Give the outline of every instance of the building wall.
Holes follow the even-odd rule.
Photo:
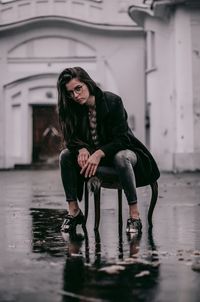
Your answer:
[[[125,23],[125,15],[122,11],[122,17],[120,22],[114,18],[121,10],[114,11],[109,24],[104,24],[104,21],[108,22],[108,2],[105,2],[105,6],[101,6],[103,2],[99,1],[80,1],[83,12],[79,8],[75,9],[74,1],[62,1],[68,8],[70,3],[70,11],[61,9],[60,2],[54,1],[13,1],[4,5],[0,4],[0,66],[1,70],[0,87],[0,168],[12,168],[16,164],[30,164],[32,160],[32,106],[36,104],[57,104],[56,80],[59,74],[63,69],[69,66],[79,65],[86,69],[102,88],[120,94],[128,111],[132,127],[136,135],[145,143],[145,112],[144,89],[144,52],[145,48],[143,31],[130,24],[128,17]],[[94,8],[99,13],[95,20],[93,13]],[[90,20],[92,24],[88,24],[88,14],[92,16]],[[99,6],[99,9],[90,6],[93,2],[94,6]],[[105,21],[102,14],[106,11]],[[29,11],[31,6],[34,11]],[[54,17],[50,14],[54,12]],[[112,23],[116,20],[116,24]]]
[[[146,72],[147,94],[147,99],[150,109],[150,146],[153,153],[157,158],[159,166],[162,170],[171,170],[173,166],[173,155],[174,150],[175,120],[175,97],[173,71],[174,51],[173,50],[173,36],[171,35],[173,24],[173,20],[170,20],[168,26],[157,20],[150,18],[146,20],[147,36],[147,68]]]
[[[200,46],[200,38],[199,33],[200,27],[200,8],[194,8],[182,5],[181,4],[175,7],[169,6],[163,1],[162,5],[157,5],[155,10],[151,10],[146,7],[143,9],[135,7],[136,13],[132,12],[133,19],[138,21],[144,28],[147,34],[146,45],[147,56],[146,85],[148,107],[150,108],[150,147],[156,158],[161,169],[169,171],[195,170],[200,169],[200,144],[198,139],[200,123],[200,92],[199,88],[200,66],[199,56]]]
[[[194,110],[194,149],[195,153],[199,154],[200,152],[200,142],[199,138],[200,128],[200,34],[199,36],[200,30],[200,10],[196,10],[192,12],[191,17],[191,24],[192,50],[192,58],[193,74],[192,72],[193,78],[193,90]]]

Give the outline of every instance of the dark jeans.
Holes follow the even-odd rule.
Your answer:
[[[137,156],[133,151],[129,150],[122,150],[114,155],[112,162],[109,162],[108,166],[114,167],[117,172],[122,186],[128,202],[128,204],[133,204],[137,202],[136,185],[134,170],[134,166],[136,165],[137,161]],[[80,171],[80,167],[78,165],[77,160],[68,149],[64,149],[61,153],[59,159],[61,172],[61,176],[66,198],[68,202],[77,200],[78,172]],[[105,165],[105,158],[100,162],[100,165]],[[97,173],[98,175],[98,168]]]

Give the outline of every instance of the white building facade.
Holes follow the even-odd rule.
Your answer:
[[[146,49],[147,53],[146,68],[146,90],[147,102],[150,108],[150,120],[151,124],[150,133],[150,146],[152,151],[158,160],[159,165],[163,170],[174,171],[190,170],[191,171],[200,169],[200,141],[199,137],[200,129],[200,2],[197,0],[150,0],[142,1],[132,1],[132,5],[129,8],[129,15],[134,21],[146,31]]]
[[[102,89],[109,90],[121,95],[130,118],[130,122],[135,134],[145,143],[145,97],[144,60],[145,46],[144,31],[135,25],[127,13],[127,5],[124,1],[74,0],[17,0],[15,1],[0,1],[0,68],[1,72],[0,79],[0,169],[11,169],[17,165],[28,165],[37,159],[33,152],[38,153],[40,147],[37,143],[43,141],[43,153],[48,151],[52,148],[52,137],[55,141],[58,131],[58,124],[56,120],[56,113],[57,95],[56,84],[59,73],[65,68],[71,66],[80,66],[86,69],[93,78],[98,82]],[[51,135],[51,147],[48,147],[48,135]]]
[[[112,91],[120,95],[128,112],[130,125],[137,137],[143,141],[150,149],[158,163],[161,170],[170,171],[195,170],[200,169],[200,142],[199,137],[200,125],[200,3],[196,0],[80,0],[1,0],[0,5],[0,149],[0,169],[12,168],[18,165],[29,165],[38,160],[38,152],[52,157],[52,150],[56,150],[58,128],[56,111],[57,97],[56,84],[59,73],[65,68],[71,66],[81,66],[87,70],[103,89]]]

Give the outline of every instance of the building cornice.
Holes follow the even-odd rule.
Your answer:
[[[121,9],[117,5],[113,7],[112,2],[96,0],[65,0],[61,1],[53,0],[48,0],[44,1],[38,0],[19,0],[4,3],[0,2],[0,31],[29,23],[37,22],[37,20],[60,20],[87,27],[101,30],[122,31],[131,31],[135,30],[138,31],[138,26],[129,19],[127,15],[127,11]]]
[[[128,13],[132,20],[138,24],[138,26],[144,26],[144,21],[146,16],[150,16],[163,19],[169,18],[168,17],[172,7],[182,6],[190,8],[200,8],[200,1],[198,0],[140,0],[139,4],[138,5],[138,0],[136,4],[131,5],[128,9]]]
[[[40,24],[56,22],[64,23],[84,27],[87,29],[103,31],[127,32],[140,32],[141,30],[142,29],[137,26],[133,25],[124,25],[122,26],[114,24],[102,24],[94,23],[73,18],[69,18],[57,16],[51,15],[53,16],[43,16],[32,18],[26,19],[16,22],[11,23],[4,25],[0,25],[0,32],[15,29],[18,27],[26,26],[30,24]]]
[[[143,27],[144,27],[144,21],[147,15],[152,16],[154,16],[154,13],[152,9],[151,10],[151,6],[143,3],[140,4],[142,5],[133,5],[128,8],[128,14],[130,17],[138,26]]]

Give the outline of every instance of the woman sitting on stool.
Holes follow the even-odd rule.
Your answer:
[[[90,77],[86,71],[80,67],[65,68],[59,76],[57,85],[58,93],[58,101],[59,119],[64,140],[67,148],[62,151],[60,155],[60,164],[62,181],[68,205],[68,214],[62,225],[61,230],[65,232],[73,232],[76,228],[77,224],[85,224],[84,216],[79,207],[78,200],[82,200],[84,179],[95,175],[99,166],[111,166],[115,168],[117,172],[129,206],[129,216],[126,229],[127,233],[140,233],[142,229],[142,224],[140,218],[137,201],[136,187],[144,186],[153,183],[159,178],[160,174],[156,163],[150,152],[146,148],[134,135],[128,125],[127,120],[127,114],[120,97],[112,92],[102,91]]]

